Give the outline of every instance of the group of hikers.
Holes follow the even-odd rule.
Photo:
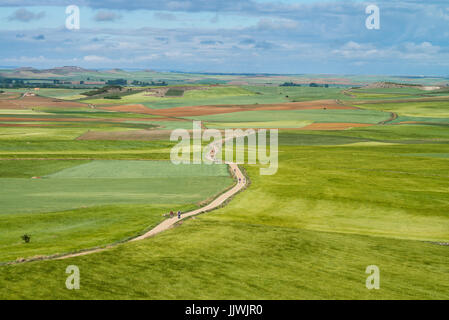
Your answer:
[[[178,219],[181,219],[181,211],[178,211],[177,214]],[[170,211],[170,217],[171,219],[174,215],[174,212],[172,211]]]
[[[173,218],[174,216],[174,212],[172,211],[171,210],[169,214],[170,218]],[[181,213],[182,215],[181,211],[178,211],[177,214],[178,219],[181,219]],[[239,181],[240,184],[242,181],[242,179],[241,178],[238,179]],[[235,168],[234,170],[234,174],[236,172]],[[244,180],[243,181],[244,183]]]
[[[242,181],[242,179],[240,178],[238,178],[238,182],[241,183]],[[236,172],[236,169],[233,170],[235,175]],[[243,183],[245,183],[245,179],[243,179]]]

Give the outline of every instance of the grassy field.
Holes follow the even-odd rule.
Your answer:
[[[361,128],[353,128],[349,130],[324,132],[316,131],[308,131],[303,133],[299,133],[294,131],[283,131],[279,138],[282,143],[288,145],[326,145],[330,139],[332,145],[369,141],[374,142],[382,142],[408,144],[413,143],[429,144],[442,143],[449,143],[449,130],[444,126],[409,124],[407,125],[389,125],[373,126]]]
[[[395,112],[401,115],[415,117],[447,118],[449,118],[449,100],[445,101],[437,101],[415,102],[391,103],[365,104],[359,106],[366,109],[375,110],[379,110],[391,112]]]
[[[148,241],[121,246],[104,253],[63,261],[39,262],[22,265],[3,267],[0,271],[3,280],[0,289],[0,296],[18,299],[29,298],[27,288],[34,287],[33,297],[67,299],[220,299],[337,299],[447,299],[447,248],[419,242],[333,233],[315,232],[289,228],[269,227],[256,224],[241,224],[222,222],[218,218],[205,216]],[[76,264],[80,269],[81,279],[81,290],[70,291],[63,287],[66,277],[65,268],[70,264]],[[381,290],[366,290],[365,285],[365,267],[374,264],[379,265],[381,272]],[[41,286],[36,274],[46,274],[46,286]]]
[[[82,98],[86,97],[85,96],[81,94],[89,90],[87,89],[62,89],[54,88],[56,89],[50,88],[41,88],[38,93],[38,94],[42,96],[66,100],[74,100]]]
[[[183,97],[157,97],[144,92],[126,96],[119,100],[114,101],[102,99],[91,99],[83,100],[84,103],[89,103],[97,105],[116,104],[143,104],[148,107],[156,109],[160,109],[184,106],[207,105],[221,105],[232,104],[236,105],[253,104],[261,104],[291,102],[330,99],[342,99],[349,100],[354,99],[347,95],[343,94],[341,88],[324,88],[302,87],[253,86],[228,86],[224,87],[211,87],[205,90],[191,90],[185,91]]]
[[[415,87],[411,87],[395,88],[363,88],[354,89],[346,91],[346,95],[353,97],[353,98],[370,100],[379,99],[391,100],[392,99],[396,100],[399,99],[409,99],[429,97],[448,96],[449,92],[447,88],[436,90],[427,91],[422,89],[419,87]]]
[[[38,213],[0,214],[1,229],[0,242],[0,264],[25,258],[30,258],[74,252],[115,243],[136,235],[149,228],[153,227],[164,219],[162,214],[174,209],[183,210],[189,209],[190,205],[182,205],[170,206],[162,204],[134,205],[119,205],[115,204],[70,210]],[[23,234],[29,234],[32,241],[25,246],[21,239]]]
[[[268,77],[248,78],[251,85],[212,87],[208,90],[186,90],[182,96],[162,98],[136,93],[108,103],[132,104],[141,103],[152,108],[168,108],[181,106],[268,103],[330,99],[357,101],[358,110],[315,110],[253,111],[188,118],[203,120],[208,127],[254,127],[279,128],[279,168],[274,176],[259,175],[260,165],[243,165],[252,183],[224,207],[188,220],[153,238],[133,243],[124,243],[106,251],[76,258],[0,266],[0,298],[9,299],[449,299],[448,263],[449,223],[449,133],[446,101],[391,101],[440,95],[446,92],[419,92],[417,88],[351,90],[349,95],[339,88],[255,86],[254,83],[289,81],[289,77]],[[191,210],[233,183],[225,166],[175,166],[166,161],[142,161],[147,160],[168,160],[173,141],[131,141],[75,140],[89,130],[120,133],[141,128],[132,113],[114,113],[97,110],[44,108],[46,109],[4,112],[10,121],[28,113],[32,116],[75,117],[97,119],[99,123],[54,127],[0,127],[0,210],[0,262],[51,254],[72,252],[119,242],[142,233],[159,223],[168,210]],[[373,126],[329,131],[285,130],[313,123],[361,123]],[[81,273],[81,290],[69,291],[65,287],[67,265],[78,265]],[[365,268],[370,265],[378,265],[381,272],[381,290],[367,290]],[[191,128],[191,121],[153,121],[148,117],[148,124],[157,123],[166,129]],[[407,119],[423,119],[427,124],[400,124]],[[31,243],[25,244],[19,237],[26,233],[32,234]],[[166,77],[175,83],[181,76],[167,73]],[[192,83],[205,78],[191,74]],[[230,81],[229,75],[215,77],[221,81]],[[121,118],[131,119],[118,124],[110,122]],[[398,118],[382,123],[391,119],[391,112],[400,114]]]
[[[374,124],[388,119],[391,116],[387,113],[375,110],[365,110],[361,109],[351,110],[326,110],[320,109],[316,110],[299,110],[277,111],[247,111],[223,114],[192,117],[188,118],[217,123],[222,122],[231,122],[235,123],[240,122],[272,122],[276,123],[278,121],[308,121],[322,123],[334,123],[338,122],[357,123],[369,123]]]
[[[227,128],[287,128],[302,128],[314,122],[312,121],[302,120],[285,120],[283,121],[255,121],[243,122],[245,121],[239,122],[208,122],[204,125],[208,128],[226,129]]]
[[[0,206],[1,214],[56,211],[111,204],[137,204],[160,203],[177,205],[187,203],[195,203],[208,198],[226,188],[231,182],[225,167],[217,165],[211,166],[192,166],[184,165],[176,166],[168,162],[106,160],[86,163],[64,169],[35,179],[12,177],[0,179],[1,188],[0,195],[3,200]],[[12,172],[5,167],[3,170]],[[14,168],[19,164],[13,163]],[[2,166],[9,166],[5,162]]]
[[[83,102],[97,105],[106,104],[150,104],[156,108],[161,108],[167,106],[180,106],[201,104],[201,101],[208,105],[212,101],[221,102],[222,103],[228,99],[238,99],[242,97],[247,99],[257,95],[253,92],[244,88],[229,86],[231,87],[211,87],[203,89],[185,91],[182,98],[170,96],[168,97],[158,97],[146,92],[141,92],[125,96],[118,100],[92,99],[83,100]],[[171,89],[172,91],[177,89]]]
[[[126,244],[105,252],[64,261],[46,261],[0,268],[2,283],[0,296],[12,298],[28,297],[25,289],[37,282],[35,274],[45,275],[48,285],[33,292],[33,298],[180,299],[332,299],[447,299],[449,286],[446,281],[448,252],[446,247],[433,244],[427,241],[448,241],[448,180],[443,171],[448,165],[447,160],[434,158],[422,159],[399,155],[441,150],[442,146],[416,144],[412,145],[333,147],[309,147],[289,145],[280,148],[280,168],[276,176],[258,176],[258,166],[246,166],[252,181],[251,187],[223,209],[209,213],[153,238],[138,243]],[[63,288],[67,264],[76,264],[81,270],[81,290],[73,293]],[[381,290],[371,292],[365,288],[365,268],[373,263],[381,269]],[[291,132],[288,139],[293,140]]]
[[[0,174],[1,194],[2,201],[0,205],[1,212],[0,239],[3,248],[0,260],[23,257],[17,254],[23,251],[33,255],[42,253],[51,254],[50,249],[66,250],[81,249],[86,243],[95,244],[98,239],[102,239],[102,244],[130,235],[132,230],[136,234],[144,229],[147,224],[144,220],[149,218],[150,224],[160,221],[162,213],[179,208],[193,208],[200,202],[219,193],[232,183],[225,165],[201,165],[193,166],[181,165],[177,166],[165,161],[113,161],[2,161]],[[19,233],[28,233],[34,235],[33,244],[29,246],[22,246]],[[93,235],[89,237],[89,233],[111,233],[101,236]],[[60,245],[59,241],[62,236],[68,237]],[[82,235],[88,239],[79,243]],[[42,179],[29,179],[39,175]],[[53,233],[54,243],[50,245]],[[69,239],[73,244],[68,247]]]

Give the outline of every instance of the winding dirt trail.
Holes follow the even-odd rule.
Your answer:
[[[91,249],[76,253],[54,256],[41,257],[39,258],[12,262],[7,264],[16,264],[35,261],[56,260],[66,259],[101,252],[107,250],[124,243],[139,241],[149,238],[171,228],[180,221],[196,215],[210,211],[219,207],[236,194],[242,190],[246,186],[248,182],[245,176],[241,171],[237,164],[230,162],[223,162],[230,167],[232,173],[237,183],[232,188],[220,195],[211,202],[203,207],[189,212],[183,213],[180,219],[177,217],[170,218],[165,220],[151,230],[140,236],[131,239],[125,242],[114,244],[101,248]],[[236,138],[239,136],[236,135],[214,142],[208,146],[210,151],[206,157],[209,161],[219,163],[219,161],[215,160],[215,154],[217,154],[221,148],[221,145],[227,140]]]
[[[235,177],[240,180],[233,188],[222,194],[212,201],[212,202],[205,206],[196,210],[185,213],[181,215],[181,219],[175,217],[165,220],[157,226],[151,230],[144,234],[136,238],[129,240],[132,242],[146,239],[166,230],[172,227],[179,221],[183,219],[203,213],[214,209],[222,205],[226,201],[241,190],[246,184],[245,177],[237,165],[233,163],[228,163],[231,169],[234,173]]]
[[[386,124],[395,120],[398,118],[398,114],[394,112],[390,112],[390,118],[386,120],[382,121],[377,124],[382,125],[386,125]]]
[[[130,240],[131,242],[136,241],[142,240],[153,236],[172,227],[179,221],[183,219],[197,215],[214,209],[219,207],[234,195],[236,194],[246,186],[247,181],[244,175],[241,171],[237,164],[230,162],[225,162],[230,168],[233,174],[235,179],[237,180],[237,184],[232,188],[219,196],[207,205],[201,208],[182,214],[181,219],[179,219],[176,217],[171,218],[164,221],[154,228],[146,233],[136,238]],[[221,146],[226,140],[237,138],[237,135],[223,139],[217,142],[210,144],[209,147],[211,150],[206,156],[208,160],[214,162],[218,162],[214,159],[214,155],[218,153]]]

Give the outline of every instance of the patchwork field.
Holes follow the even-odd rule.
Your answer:
[[[125,95],[121,99],[81,98],[79,89],[44,89],[35,97],[23,97],[14,90],[2,95],[0,105],[0,298],[15,299],[448,299],[449,213],[449,98],[444,90],[426,91],[416,88],[290,87],[258,84],[268,81],[279,84],[288,81],[288,77],[230,78],[224,75],[215,77],[223,81],[248,81],[248,85],[169,85],[160,96],[151,88]],[[192,120],[201,120],[205,128],[279,128],[279,168],[274,176],[259,175],[260,164],[243,166],[251,184],[221,208],[189,219],[152,238],[130,243],[125,241],[147,231],[165,219],[166,212],[198,208],[234,184],[226,165],[174,165],[169,161],[171,149],[176,142],[169,141],[171,130],[180,128],[192,130]],[[82,274],[81,290],[65,290],[65,267],[70,264],[78,265]],[[381,290],[367,290],[365,269],[368,265],[378,265],[381,271]],[[59,255],[112,245],[112,249],[63,260],[38,260],[44,256]],[[23,234],[31,234],[30,244],[21,240]],[[192,76],[191,82],[205,78]],[[34,256],[35,262],[22,262]]]

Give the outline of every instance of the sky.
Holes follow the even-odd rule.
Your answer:
[[[11,66],[46,68],[69,65],[95,69],[113,68],[132,69],[173,70],[191,72],[302,74],[367,74],[449,76],[449,0],[382,0],[369,2],[358,0],[160,0],[68,0],[0,0],[0,67]],[[66,28],[66,8],[70,5],[78,6],[80,14],[79,30]],[[368,5],[375,5],[379,10],[379,28],[367,28],[366,21],[373,11],[365,12]]]

